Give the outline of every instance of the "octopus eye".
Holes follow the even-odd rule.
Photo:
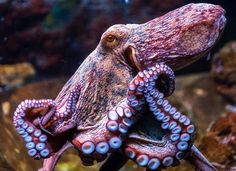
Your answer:
[[[106,38],[106,41],[111,43],[115,41],[116,41],[116,37],[112,35],[108,35]]]
[[[109,35],[107,35],[103,40],[104,45],[108,47],[113,47],[118,45],[118,38],[115,36],[111,34]]]

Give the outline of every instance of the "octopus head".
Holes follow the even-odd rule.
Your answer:
[[[109,28],[102,36],[101,43],[105,49],[112,51],[118,55],[123,57],[126,62],[132,67],[139,71],[144,69],[147,67],[156,63],[164,63],[171,67],[174,70],[180,69],[192,63],[200,58],[205,56],[221,36],[226,24],[225,12],[224,9],[217,5],[201,3],[197,4],[189,4],[170,12],[165,15],[143,24],[138,24],[116,25]]]

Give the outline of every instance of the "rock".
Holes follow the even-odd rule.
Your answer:
[[[6,162],[7,159],[6,158],[2,158],[4,157],[0,155],[0,170],[3,171],[14,171],[14,168],[13,170],[9,163]]]
[[[6,102],[2,102],[2,110],[4,115],[8,115],[10,112],[10,104],[7,100]]]
[[[3,89],[8,90],[17,86],[18,86],[22,85],[25,81],[35,75],[35,70],[31,64],[27,63],[17,63],[19,64],[7,65],[0,65],[0,92],[2,88]]]
[[[221,117],[214,122],[209,129],[205,137],[204,137],[200,146],[201,149],[205,154],[211,161],[216,163],[217,166],[223,170],[230,170],[230,168],[235,168],[236,166],[236,113],[231,112],[227,112],[223,117]]]
[[[236,41],[234,41],[226,44],[219,52],[214,55],[212,65],[211,74],[215,81],[217,89],[218,92],[223,95],[226,99],[235,104],[236,102],[236,53]]]

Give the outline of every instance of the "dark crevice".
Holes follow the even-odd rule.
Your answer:
[[[166,75],[165,74],[160,74],[158,77],[157,81],[156,79],[156,87],[158,90],[159,91],[163,93],[165,95],[163,96],[168,96],[172,93],[170,89],[171,86],[169,85],[173,84],[171,79]]]
[[[135,63],[134,58],[134,53],[131,47],[126,47],[128,48],[124,51],[124,55],[125,59],[130,66],[131,67],[136,71],[134,72],[138,72],[139,71],[138,68]]]
[[[226,127],[226,128],[219,132],[218,135],[219,136],[224,136],[229,135],[232,131],[230,127]]]

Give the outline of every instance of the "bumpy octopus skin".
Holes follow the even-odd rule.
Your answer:
[[[14,114],[13,122],[17,131],[25,141],[28,154],[35,159],[45,158],[42,171],[48,171],[53,170],[59,157],[66,149],[73,147],[78,150],[79,155],[84,165],[92,165],[95,161],[99,162],[107,159],[107,154],[111,154],[100,170],[107,170],[112,166],[116,170],[123,166],[129,158],[135,161],[140,166],[144,166],[149,170],[155,170],[177,165],[180,160],[184,158],[194,164],[197,170],[216,170],[198,150],[193,144],[196,128],[187,116],[182,114],[164,98],[173,94],[175,85],[174,81],[175,77],[173,71],[184,67],[206,55],[220,37],[224,29],[226,22],[224,11],[219,5],[203,4],[189,4],[170,12],[163,16],[142,24],[113,25],[103,34],[99,43],[95,50],[88,56],[75,73],[64,86],[56,99],[25,100],[18,106]]]

